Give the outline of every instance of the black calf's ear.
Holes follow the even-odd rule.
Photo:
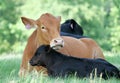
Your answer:
[[[71,29],[74,29],[74,26],[76,22],[74,21],[76,20],[71,19],[70,21],[70,25]]]
[[[70,25],[71,29],[74,29],[73,23],[71,24]]]

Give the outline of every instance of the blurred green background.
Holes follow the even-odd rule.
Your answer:
[[[54,15],[55,16],[61,16],[62,18],[62,24],[66,19],[70,19],[72,18],[76,20],[83,28],[85,35],[90,37],[97,41],[97,43],[101,46],[104,51],[108,51],[119,52],[120,48],[120,4],[119,6],[120,0],[0,0],[0,54],[3,53],[8,53],[13,52],[18,53],[22,53],[25,47],[27,40],[30,35],[34,30],[35,29],[30,30],[26,30],[24,26],[21,21],[21,18],[19,17],[23,16],[35,19],[39,18],[41,14],[48,12]]]

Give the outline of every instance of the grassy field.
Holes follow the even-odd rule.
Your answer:
[[[91,79],[91,78],[84,79],[80,79],[75,77],[69,77],[64,79],[60,78],[51,78],[46,76],[46,77],[41,74],[43,73],[39,74],[36,74],[35,72],[23,78],[19,78],[18,75],[19,68],[21,60],[21,58],[20,54],[10,54],[8,55],[1,55],[0,58],[0,83],[120,83],[120,78],[119,80],[114,78],[108,79],[110,80],[105,80],[98,78]],[[114,53],[107,52],[106,51],[105,56],[107,60],[108,61],[115,65],[116,66],[120,69],[120,53],[116,53],[118,54]]]

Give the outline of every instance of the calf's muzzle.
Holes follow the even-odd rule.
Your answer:
[[[50,47],[54,49],[54,50],[58,50],[62,48],[64,45],[64,40],[61,38],[54,38],[50,43]]]

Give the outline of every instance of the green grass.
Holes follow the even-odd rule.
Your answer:
[[[0,83],[120,83],[120,78],[119,80],[114,78],[108,79],[110,80],[105,80],[98,78],[90,79],[92,78],[86,78],[82,79],[72,76],[74,77],[63,78],[65,79],[61,78],[52,78],[45,76],[42,75],[42,73],[38,74],[37,74],[34,72],[29,75],[25,76],[27,77],[20,78],[18,75],[18,73],[20,65],[21,60],[21,56],[17,54],[18,55],[14,54],[10,54],[8,55],[4,55],[0,56]],[[120,69],[120,53],[116,53],[118,54],[114,53],[107,52],[106,51],[105,56],[107,60],[108,61],[110,62],[116,66]]]

